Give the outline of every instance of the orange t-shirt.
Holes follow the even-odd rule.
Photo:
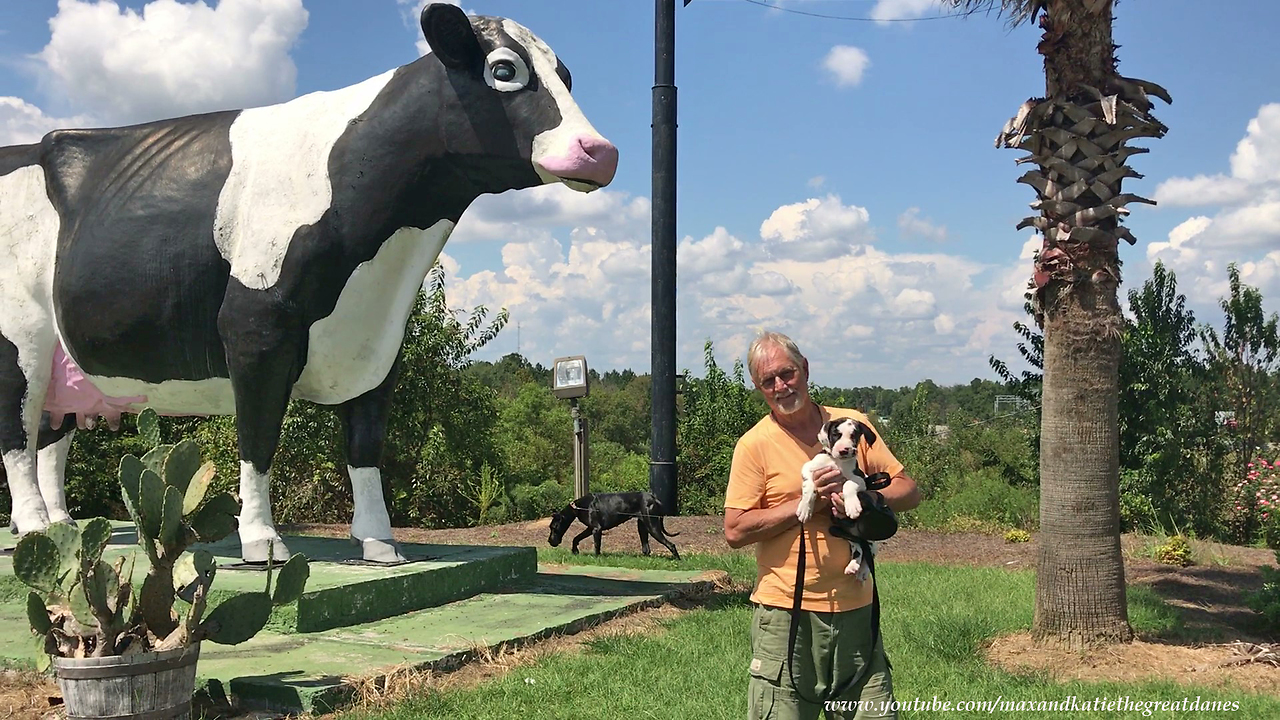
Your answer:
[[[746,510],[770,508],[798,498],[801,493],[801,466],[821,451],[821,444],[806,445],[784,430],[769,414],[741,437],[736,445],[724,504],[726,508]],[[816,516],[807,523],[805,588],[801,606],[805,611],[840,612],[867,606],[872,600],[872,582],[859,582],[843,572],[851,557],[849,542],[829,535],[830,514]],[[763,605],[792,608],[801,526],[797,526],[756,544],[758,578],[750,600]],[[892,477],[904,468],[876,433],[877,442],[869,448],[865,439],[859,442],[859,466],[866,475],[884,471]],[[833,418],[848,417],[864,423],[874,434],[875,430],[866,414],[853,410],[820,406],[823,423]]]

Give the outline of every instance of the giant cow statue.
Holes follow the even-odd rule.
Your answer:
[[[431,53],[407,65],[338,91],[312,93],[279,105],[198,115],[121,128],[53,131],[36,144],[0,148],[0,444],[18,533],[68,520],[61,476],[72,426],[150,407],[163,415],[235,414],[241,463],[239,533],[243,559],[251,563],[289,556],[273,522],[269,498],[270,469],[290,397],[336,407],[343,423],[355,508],[350,533],[370,562],[403,561],[392,535],[378,468],[406,321],[423,280],[466,207],[480,195],[556,182],[587,193],[612,181],[618,151],[593,128],[571,97],[571,74],[544,42],[511,19],[467,16],[451,4],[425,7],[420,22]]]

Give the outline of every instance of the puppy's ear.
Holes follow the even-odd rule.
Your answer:
[[[854,420],[855,428],[855,443],[857,437],[865,437],[868,447],[870,447],[874,445],[876,441],[876,433],[869,427],[860,421]]]
[[[818,439],[821,445],[825,449],[830,449],[831,445],[830,440],[830,432],[834,430],[834,426],[837,421],[829,421],[821,425],[818,434]]]

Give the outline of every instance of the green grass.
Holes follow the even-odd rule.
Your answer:
[[[721,597],[709,607],[689,612],[666,622],[664,632],[635,637],[609,637],[589,642],[584,653],[555,655],[472,689],[432,693],[401,702],[385,712],[351,712],[351,720],[407,720],[421,718],[643,718],[741,718],[745,713],[751,606],[743,593]],[[1126,696],[1134,700],[1238,700],[1241,708],[1231,718],[1280,718],[1280,699],[1211,687],[1184,687],[1168,681],[1121,683],[1052,682],[1045,674],[1015,675],[987,666],[979,652],[988,638],[1030,628],[1034,595],[1033,572],[886,562],[878,568],[884,605],[884,641],[894,665],[895,696],[899,701],[974,700],[1053,701],[1075,696],[1079,701]],[[628,555],[574,556],[563,550],[539,549],[539,560],[645,568],[723,569],[737,580],[754,580],[754,559],[750,554],[692,555],[675,564],[669,557]],[[1186,636],[1176,613],[1148,588],[1136,586],[1129,591],[1131,622],[1143,637],[1177,638]],[[1192,712],[1097,711],[1056,716],[1097,718],[1192,717]],[[945,717],[987,717],[985,712],[945,712]],[[902,718],[927,718],[943,713],[901,712]]]

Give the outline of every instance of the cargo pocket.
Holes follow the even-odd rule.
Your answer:
[[[773,716],[779,692],[786,693],[787,689],[779,687],[784,669],[784,662],[780,659],[756,656],[751,661],[749,667],[749,710],[748,719],[753,720],[767,720]]]

